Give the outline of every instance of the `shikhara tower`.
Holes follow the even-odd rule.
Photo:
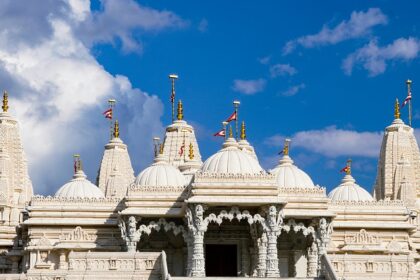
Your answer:
[[[166,127],[161,145],[155,152],[155,160],[135,177],[128,148],[120,136],[119,123],[115,120],[111,139],[105,146],[95,185],[90,181],[83,170],[81,159],[77,158],[73,177],[56,191],[53,197],[34,196],[16,120],[8,112],[8,95],[3,96],[3,111],[0,116],[0,279],[168,279],[177,277],[200,278],[214,276],[308,279],[420,279],[420,222],[419,218],[420,156],[413,128],[400,120],[399,105],[395,104],[394,121],[385,130],[378,163],[377,178],[372,195],[364,188],[358,185],[349,160],[341,182],[329,193],[294,163],[289,138],[285,141],[282,155],[277,165],[268,172],[261,167],[255,149],[247,139],[245,123],[237,120],[238,101],[235,108],[236,138],[231,130],[218,151],[203,161],[193,126],[184,121],[184,108],[180,99],[176,104],[174,80],[179,76],[171,74],[172,88],[173,122]]]

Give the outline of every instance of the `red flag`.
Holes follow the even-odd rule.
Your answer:
[[[112,119],[113,115],[113,111],[112,108],[111,108],[107,109],[107,110],[103,112],[103,115],[106,117],[104,118]]]
[[[179,156],[182,156],[184,152],[185,147],[185,143],[184,141],[181,147],[180,146]]]
[[[226,135],[225,129],[223,129],[219,131],[214,134],[213,136],[216,136],[225,137]]]
[[[403,108],[412,98],[411,91],[409,91],[407,96],[402,104],[401,108]]]
[[[234,121],[232,120],[237,120],[237,113],[235,110],[231,115],[226,121],[227,122]]]
[[[340,173],[345,172],[347,173],[349,171],[350,167],[348,166],[345,167],[340,170]]]

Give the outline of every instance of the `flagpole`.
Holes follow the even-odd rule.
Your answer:
[[[228,122],[224,121],[222,123],[225,136],[224,134],[224,138],[226,139],[227,137],[227,126]]]
[[[237,100],[233,101],[233,102],[235,110],[235,116],[236,114],[235,123],[236,137],[234,137],[238,140],[239,131],[238,124],[238,110],[240,103],[240,101]]]
[[[113,107],[115,106],[116,100],[114,99],[109,99],[108,101],[109,105],[109,109],[111,109],[111,118],[109,119],[110,125],[110,140],[114,139],[113,138],[113,113],[114,115],[113,109],[114,111]]]
[[[171,81],[172,86],[171,93],[171,97],[172,115],[172,123],[174,122],[175,118],[175,104],[174,106],[175,98],[175,80],[178,79],[178,75],[174,74],[170,74],[169,77],[169,78]]]
[[[409,125],[411,128],[412,124],[412,103],[411,105],[412,96],[409,101]],[[407,86],[407,96],[410,95],[411,95],[411,87],[412,81],[408,79],[406,82]]]

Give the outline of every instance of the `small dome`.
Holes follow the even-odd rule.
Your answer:
[[[176,168],[166,162],[164,156],[160,153],[155,159],[154,163],[149,167],[142,171],[136,178],[135,183],[140,186],[185,186],[185,179],[181,172]]]
[[[212,173],[216,173],[247,174],[255,174],[265,172],[259,164],[257,160],[250,155],[250,154],[239,149],[239,146],[235,139],[229,137],[224,143],[222,149],[218,152],[207,159],[204,163],[201,170],[204,172]]]
[[[279,187],[284,188],[296,188],[294,187],[303,188],[310,188],[315,186],[311,178],[303,171],[296,166],[291,158],[287,154],[279,161],[279,165],[270,171],[270,173],[275,174],[277,183]]]
[[[105,196],[102,192],[97,186],[93,184],[87,179],[85,174],[82,170],[78,170],[74,175],[72,180],[61,187],[55,194],[56,197],[71,198],[77,198],[75,197],[84,198],[102,198]]]
[[[332,201],[373,201],[373,197],[363,188],[358,185],[353,177],[348,173],[343,179],[341,184],[330,192],[328,196]]]

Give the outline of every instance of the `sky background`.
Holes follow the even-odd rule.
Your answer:
[[[232,100],[241,100],[239,117],[246,122],[248,140],[255,146],[261,165],[268,170],[276,165],[284,137],[292,138],[291,155],[297,165],[308,173],[316,183],[330,190],[339,184],[342,176],[339,172],[349,157],[353,159],[353,174],[360,185],[371,191],[376,175],[376,166],[384,128],[392,122],[395,97],[404,100],[406,93],[405,79],[413,79],[413,127],[417,128],[420,121],[420,104],[416,97],[420,89],[419,65],[420,41],[418,12],[420,3],[416,1],[335,1],[240,1],[197,1],[71,0],[19,1],[0,1],[0,86],[9,91],[11,111],[20,120],[23,140],[36,193],[52,194],[72,176],[72,154],[81,153],[88,179],[95,181],[103,150],[109,136],[108,124],[101,114],[106,109],[108,97],[117,99],[116,115],[120,122],[121,137],[128,145],[136,175],[152,161],[152,136],[161,136],[171,118],[169,73],[177,73],[176,97],[183,100],[185,119],[195,127],[203,159],[220,149],[222,139],[211,136],[232,112]],[[407,122],[407,111],[404,107],[402,117]]]

